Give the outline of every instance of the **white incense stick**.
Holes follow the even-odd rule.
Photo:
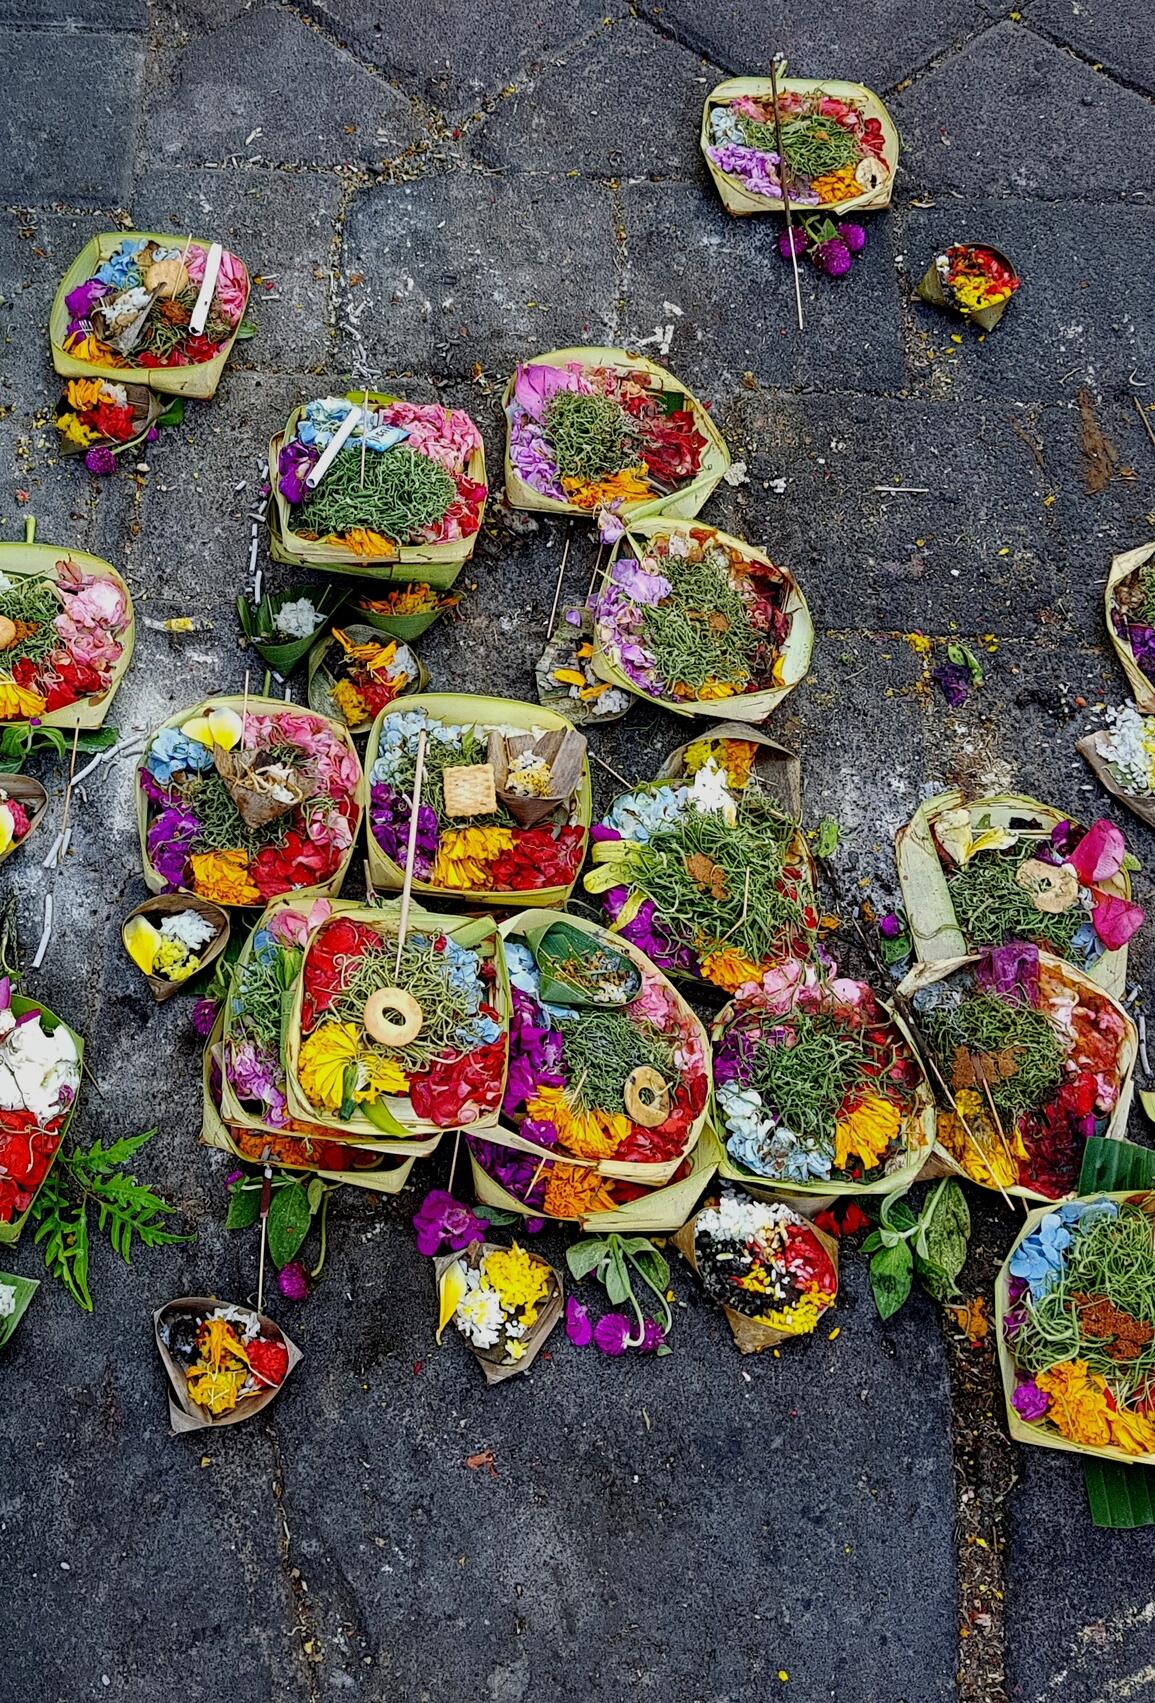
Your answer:
[[[363,487],[365,482],[367,438],[370,427],[369,392],[367,387],[365,391],[362,412],[362,436],[359,485]]]
[[[552,634],[560,600],[572,533],[572,523],[567,532],[560,562],[552,607],[547,629],[547,637]]]
[[[204,274],[199,293],[190,320],[190,331],[195,335],[201,335],[204,331],[208,315],[216,288],[223,252],[220,243],[214,242],[211,246],[206,260]]]
[[[406,861],[400,907],[397,954],[395,976],[399,976],[403,949],[407,931],[414,867],[415,849],[423,779],[427,731],[423,728],[419,733],[416,757],[412,806],[408,831]]]
[[[361,408],[354,406],[349,411],[315,466],[305,477],[305,484],[311,490],[315,490],[329,469],[337,454],[347,441],[362,416]]]

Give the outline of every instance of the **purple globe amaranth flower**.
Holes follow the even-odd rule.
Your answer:
[[[867,229],[858,222],[840,222],[837,227],[838,235],[852,255],[860,254],[865,248],[867,243]]]
[[[783,259],[790,259],[792,254],[797,257],[804,255],[809,245],[809,238],[807,232],[799,227],[792,227],[781,232],[777,239],[777,249]]]
[[[309,1295],[309,1275],[302,1262],[294,1260],[287,1263],[278,1273],[278,1287],[281,1294],[285,1299],[296,1302],[304,1301]]]
[[[1050,1404],[1050,1397],[1032,1381],[1018,1384],[1012,1395],[1011,1400],[1016,1412],[1028,1423],[1034,1423],[1044,1417]]]
[[[852,267],[852,254],[846,243],[839,236],[827,239],[818,245],[815,251],[815,261],[821,271],[831,278],[840,278],[848,274]]]
[[[201,827],[200,821],[193,811],[178,806],[163,809],[148,829],[147,844],[149,858],[154,868],[170,889],[181,886],[193,844],[199,835]]]
[[[566,1332],[571,1342],[578,1347],[587,1346],[593,1338],[594,1332],[587,1308],[572,1296],[567,1299],[565,1321]]]
[[[483,1240],[488,1227],[486,1221],[477,1217],[469,1207],[459,1202],[445,1190],[433,1189],[426,1196],[411,1219],[416,1232],[418,1252],[426,1256],[437,1255],[446,1240],[453,1251],[458,1251],[474,1240]]]
[[[887,912],[878,919],[879,932],[887,941],[896,939],[903,933],[903,924],[901,919],[895,912]]]
[[[219,1010],[218,1002],[208,998],[201,998],[194,1003],[191,1013],[191,1019],[195,1032],[203,1038],[208,1038],[214,1028]]]
[[[544,1229],[546,1221],[542,1218],[538,1217],[532,1217],[526,1219],[523,1226],[526,1233],[532,1235],[538,1234]]]
[[[631,1332],[631,1322],[627,1316],[621,1313],[611,1312],[598,1320],[593,1333],[596,1344],[601,1352],[612,1357],[617,1357],[623,1354],[626,1350]]]
[[[98,446],[91,447],[85,454],[85,466],[90,473],[97,476],[107,476],[116,471],[116,457],[112,450],[104,446]]]
[[[245,1172],[240,1169],[234,1169],[226,1178],[226,1187],[230,1188],[236,1183],[245,1177]]]
[[[386,784],[378,782],[372,786],[370,797],[370,829],[384,855],[403,867],[407,844],[410,804],[401,794]],[[418,810],[414,860],[414,876],[425,880],[431,874],[439,842],[437,816],[432,807],[422,804]]]
[[[647,1318],[644,1327],[642,1340],[638,1347],[638,1351],[642,1353],[653,1353],[666,1343],[666,1331],[657,1321]]]
[[[1127,629],[1127,636],[1136,662],[1142,673],[1149,679],[1155,681],[1155,628],[1145,625],[1130,625]]]

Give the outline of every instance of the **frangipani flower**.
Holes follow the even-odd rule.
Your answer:
[[[211,748],[215,745],[227,751],[232,749],[240,743],[244,729],[241,716],[234,710],[227,708],[213,708],[204,716],[195,716],[183,724],[180,731],[186,738]]]
[[[961,869],[980,852],[1006,849],[1015,844],[1015,835],[1003,828],[991,827],[974,834],[969,810],[961,807],[943,813],[935,820],[934,829],[935,837],[942,848]]]

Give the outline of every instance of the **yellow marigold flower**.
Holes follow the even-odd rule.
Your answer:
[[[66,441],[82,447],[87,447],[96,441],[99,436],[97,431],[83,422],[75,413],[67,412],[56,416],[56,426]]]
[[[544,1212],[551,1217],[561,1219],[581,1219],[593,1213],[613,1210],[615,1204],[609,1185],[595,1169],[554,1163],[547,1172],[544,1199]]]
[[[1128,1453],[1137,1455],[1155,1453],[1155,1424],[1145,1416],[1126,1412],[1109,1410],[1107,1416],[1113,1444]]]
[[[490,878],[490,867],[502,853],[511,849],[514,843],[512,831],[505,828],[488,826],[453,829],[442,835],[430,880],[433,885],[462,890],[486,889]]]
[[[162,938],[156,950],[152,970],[152,974],[161,975],[173,982],[182,982],[199,969],[200,960],[182,941]]]
[[[336,1112],[345,1100],[345,1077],[348,1066],[357,1062],[360,1037],[357,1027],[351,1023],[342,1024],[329,1022],[321,1025],[305,1038],[300,1047],[297,1074],[302,1091],[313,1104]]]
[[[352,726],[356,726],[370,719],[369,709],[364,699],[352,682],[345,680],[338,680],[331,689],[330,696],[346,723]]]
[[[0,720],[25,719],[38,716],[44,711],[45,698],[36,692],[18,686],[10,676],[0,676]]]
[[[1018,1183],[1018,1164],[1028,1157],[1021,1135],[1016,1129],[1002,1138],[995,1127],[983,1098],[977,1089],[959,1089],[954,1097],[957,1110],[940,1111],[936,1127],[937,1139],[968,1176],[983,1186],[1008,1187]]]
[[[398,552],[398,547],[395,542],[376,532],[363,528],[351,528],[341,536],[330,534],[324,542],[342,544],[360,557],[373,558],[393,558]]]
[[[527,1117],[553,1122],[558,1132],[559,1142],[570,1152],[581,1158],[596,1159],[610,1157],[632,1132],[632,1122],[626,1114],[579,1110],[568,1103],[565,1089],[542,1085],[527,1103]]]
[[[104,398],[105,388],[102,381],[98,380],[71,379],[66,386],[66,397],[69,408],[82,412],[99,405]]]
[[[1112,1440],[1110,1431],[1104,1381],[1092,1375],[1085,1360],[1077,1359],[1053,1367],[1036,1375],[1035,1382],[1050,1398],[1050,1406],[1046,1416],[1064,1436],[1070,1440],[1095,1446],[1108,1446]]]
[[[506,1311],[535,1308],[535,1304],[546,1294],[549,1284],[549,1274],[544,1264],[514,1242],[511,1248],[496,1250],[485,1257],[484,1278],[498,1294]],[[524,1322],[531,1323],[527,1315]]]
[[[570,502],[581,509],[590,510],[620,502],[634,502],[646,499],[653,495],[651,487],[643,472],[633,468],[622,470],[594,483],[571,477],[563,478],[561,484]]]
[[[732,994],[747,982],[759,980],[762,972],[760,968],[734,947],[723,947],[701,958],[702,973],[709,980]]]
[[[210,901],[224,905],[248,905],[262,903],[262,896],[249,877],[249,857],[244,850],[238,848],[206,853],[195,853],[190,857],[193,890]]]
[[[728,698],[739,693],[744,683],[735,683],[713,679],[705,681],[696,691],[688,694],[695,697],[700,701],[714,701]]]
[[[880,1163],[887,1149],[900,1133],[901,1115],[899,1106],[879,1096],[868,1096],[844,1118],[836,1124],[834,1166],[840,1170],[850,1167],[851,1155],[858,1155],[865,1169],[871,1169]]]

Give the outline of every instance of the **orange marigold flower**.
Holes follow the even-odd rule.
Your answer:
[[[546,1173],[544,1201],[544,1210],[551,1217],[563,1219],[581,1219],[592,1213],[612,1210],[615,1204],[608,1183],[593,1169],[554,1163]]]
[[[190,858],[194,892],[213,902],[225,905],[246,905],[262,903],[262,894],[249,877],[249,857],[244,850],[238,848],[206,853],[194,853]]]

